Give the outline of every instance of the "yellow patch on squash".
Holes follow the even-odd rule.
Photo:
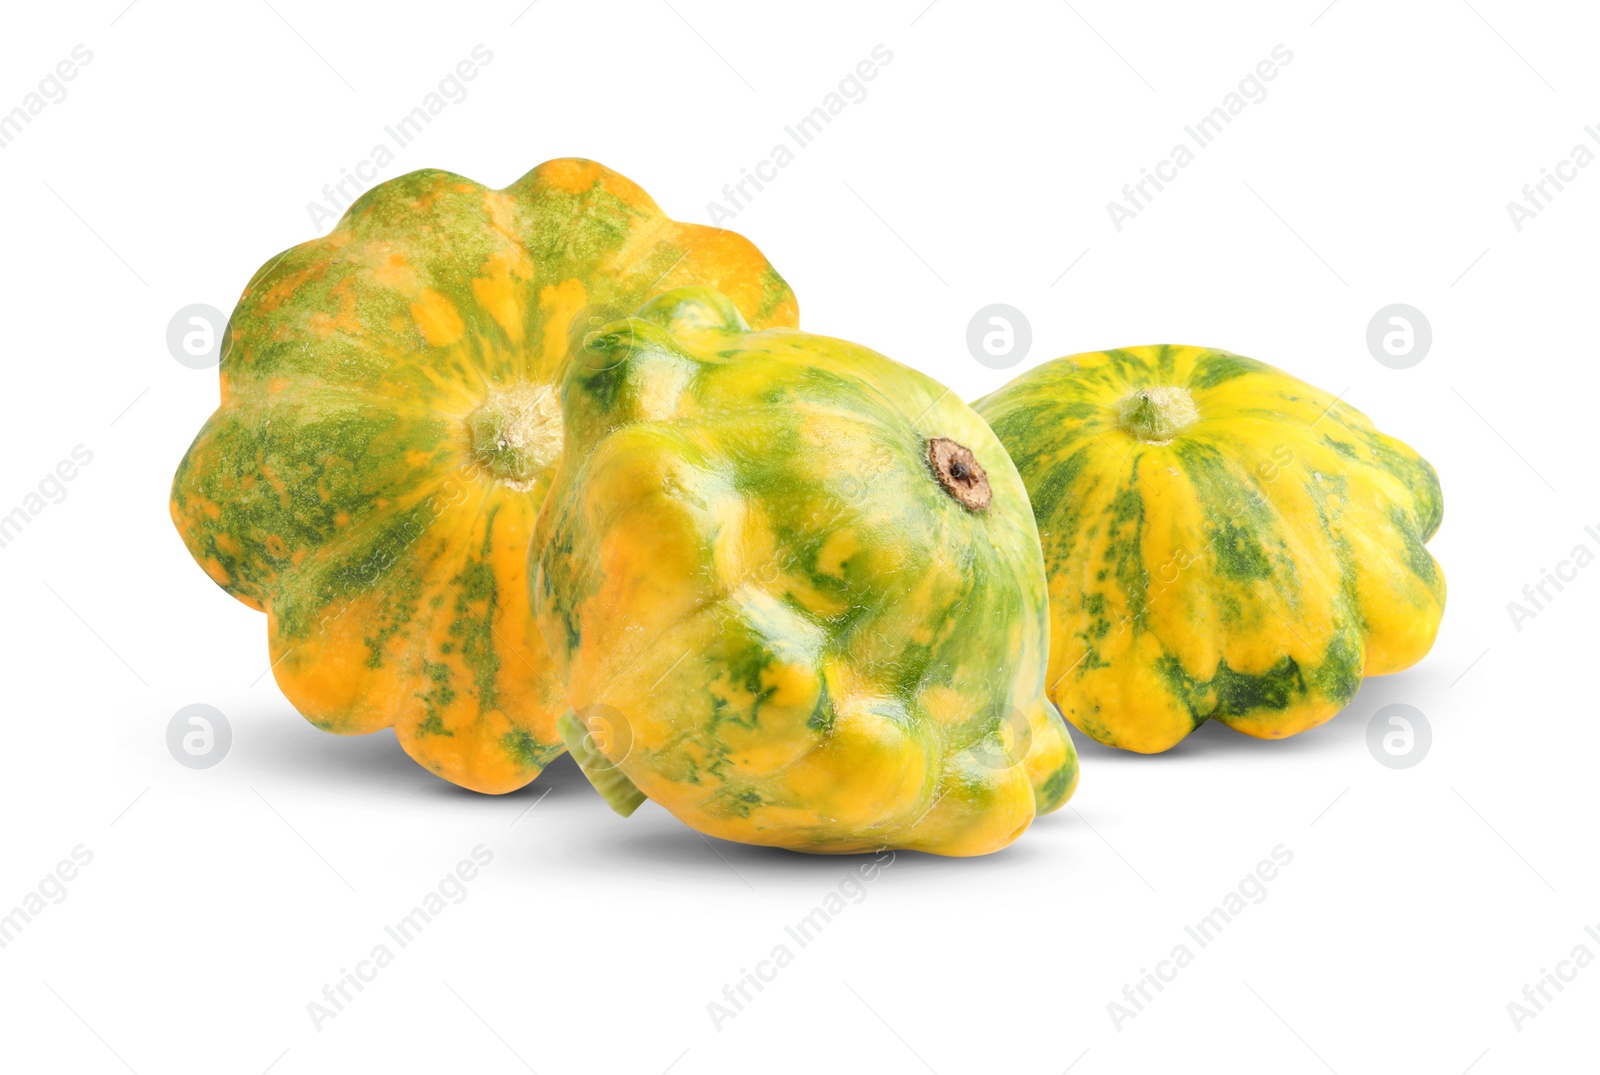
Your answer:
[[[585,192],[595,185],[603,169],[595,162],[576,158],[564,158],[544,163],[536,168],[533,174],[536,179],[557,190],[574,194]]]
[[[484,274],[471,281],[472,292],[477,303],[485,309],[506,334],[511,343],[520,345],[524,336],[524,318],[520,298],[526,291],[525,281],[514,273],[512,259],[498,252],[486,264]]]
[[[563,365],[568,349],[568,328],[573,318],[587,303],[587,293],[582,281],[569,278],[558,284],[544,286],[539,292],[539,303],[545,317],[539,372],[535,379],[547,381],[554,379],[549,375]]]
[[[465,333],[465,324],[456,308],[445,296],[431,289],[425,289],[414,303],[410,304],[410,312],[414,323],[422,333],[427,344],[434,347],[448,347],[458,342]]]
[[[817,555],[816,570],[822,573],[843,580],[845,565],[861,548],[861,543],[856,531],[849,529],[841,529],[831,533]]]

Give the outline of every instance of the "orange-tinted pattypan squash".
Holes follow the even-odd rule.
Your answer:
[[[1182,346],[1151,346],[1077,355],[1045,363],[974,404],[1011,453],[1031,496],[1050,576],[1051,642],[1050,695],[1072,723],[1102,743],[1146,753],[1167,750],[1210,717],[1252,736],[1279,739],[1318,725],[1345,706],[1366,676],[1396,672],[1422,659],[1434,641],[1445,603],[1445,576],[1424,545],[1441,523],[1443,499],[1435,470],[1406,445],[1378,431],[1366,416],[1336,398],[1263,363],[1222,351]]]
[[[568,441],[533,541],[535,607],[575,712],[562,723],[575,757],[613,805],[627,814],[647,795],[698,830],[726,839],[813,852],[850,852],[889,847],[971,856],[999,849],[1072,794],[1078,769],[1066,726],[1044,695],[1048,616],[1044,564],[1023,485],[999,441],[975,413],[933,380],[861,346],[784,328],[752,333],[729,300],[703,287],[671,292],[591,335],[570,363],[562,394]]]
[[[751,243],[728,231],[672,222],[634,183],[592,162],[570,159],[547,162],[502,191],[438,170],[417,171],[372,188],[353,205],[331,233],[274,257],[249,282],[227,327],[220,370],[222,399],[177,469],[170,512],[190,552],[215,582],[246,604],[267,612],[272,669],[284,694],[314,725],[354,735],[391,726],[412,758],[450,781],[484,792],[509,792],[529,782],[562,748],[555,721],[566,705],[529,611],[525,574],[530,534],[563,442],[558,392],[571,329],[611,321],[662,290],[686,283],[711,283],[727,292],[756,325],[795,325],[794,294]]]

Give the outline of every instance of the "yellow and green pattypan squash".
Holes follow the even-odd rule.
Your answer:
[[[372,188],[356,201],[331,233],[274,257],[250,280],[229,322],[222,348],[220,403],[177,468],[170,513],[191,554],[220,587],[268,616],[271,667],[286,698],[314,724],[331,732],[360,734],[391,726],[416,761],[450,781],[482,792],[509,792],[529,782],[562,748],[556,726],[562,693],[529,611],[526,572],[529,538],[564,439],[558,392],[572,328],[610,322],[662,290],[688,283],[716,284],[759,325],[795,325],[795,296],[758,251],[736,233],[671,221],[635,184],[593,162],[569,159],[545,163],[502,191],[438,170],[417,171]]]
[[[1422,659],[1434,641],[1446,598],[1444,574],[1424,545],[1442,521],[1442,497],[1436,471],[1408,446],[1378,431],[1363,413],[1271,366],[1226,352],[1187,346],[1148,346],[1070,356],[1045,363],[974,404],[1005,445],[1028,487],[1050,576],[1051,640],[1050,695],[1073,725],[1105,744],[1147,753],[1170,749],[1209,717],[1261,739],[1286,737],[1323,723],[1350,701],[1365,676],[1396,672]]]
[[[570,447],[557,470],[534,540],[533,602],[574,711],[562,724],[573,754],[613,805],[626,814],[646,795],[704,834],[749,843],[836,854],[891,847],[972,856],[1002,848],[1073,792],[1078,765],[1065,725],[1044,695],[1048,618],[1044,566],[1023,485],[999,441],[975,413],[933,380],[861,346],[785,328],[752,332],[729,300],[706,288],[674,290],[588,337],[569,366],[561,398]]]

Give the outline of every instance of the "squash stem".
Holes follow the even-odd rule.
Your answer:
[[[519,383],[511,387],[495,390],[483,404],[467,416],[466,423],[471,443],[474,467],[480,477],[496,480],[520,492],[529,491],[548,470],[560,452],[564,440],[559,394],[548,385]]]
[[[946,492],[968,509],[975,512],[987,511],[993,494],[985,470],[967,447],[945,437],[934,437],[927,442],[928,462],[940,484]]]
[[[1194,424],[1200,417],[1192,395],[1187,389],[1180,387],[1154,387],[1138,389],[1121,400],[1117,406],[1117,425],[1125,431],[1143,441],[1158,445],[1169,443],[1176,435]]]
[[[618,766],[597,749],[587,729],[570,710],[558,719],[558,730],[565,745],[592,785],[611,808],[622,817],[629,817],[647,798],[622,772]]]

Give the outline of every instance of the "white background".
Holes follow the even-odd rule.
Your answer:
[[[1518,1028],[1506,1006],[1580,943],[1600,957],[1600,871],[1596,867],[1594,644],[1600,567],[1588,567],[1519,631],[1505,607],[1600,525],[1594,477],[1596,232],[1600,167],[1589,167],[1518,233],[1505,206],[1600,124],[1596,15],[1584,5],[1474,0],[1117,4],[1108,0],[760,5],[708,0],[338,5],[114,1],[9,8],[0,40],[0,111],[9,109],[80,42],[94,59],[0,155],[6,352],[0,513],[16,506],[79,443],[94,459],[0,556],[6,697],[0,911],[23,899],[78,844],[94,859],[0,954],[0,1066],[19,1071],[254,1072],[410,1071],[537,1072],[972,1071],[1507,1072],[1592,1070],[1600,963]],[[481,42],[494,61],[383,175],[441,166],[498,187],[557,155],[592,156],[637,181],[674,217],[694,221],[880,42],[893,62],[735,221],[796,288],[805,328],[865,342],[975,397],[1056,354],[1144,342],[1203,343],[1262,358],[1343,396],[1438,466],[1448,507],[1432,549],[1449,577],[1450,601],[1435,651],[1412,671],[1368,683],[1342,716],[1289,742],[1258,742],[1209,725],[1164,757],[1126,755],[1084,742],[1078,795],[1007,851],[975,861],[902,854],[736,1017],[716,1026],[706,1007],[845,878],[853,863],[704,841],[649,803],[630,821],[612,816],[565,759],[525,791],[497,800],[446,786],[406,759],[390,733],[340,740],[305,725],[267,677],[264,620],[214,587],[189,559],[166,515],[171,471],[218,397],[215,371],[183,368],[166,351],[166,322],[190,302],[227,309],[259,263],[316,233],[305,208]],[[1105,208],[1280,43],[1295,57],[1255,103],[1119,234]],[[342,1013],[316,1027],[306,1008],[479,843],[494,860]],[[1295,856],[1266,891],[1134,1018],[1116,1025],[1107,1008],[1280,843]],[[166,752],[167,720],[194,701],[218,706],[233,726],[232,752],[212,770],[183,769]],[[995,301],[1024,311],[1035,341],[1021,366],[991,371],[967,352],[967,320]],[[1400,301],[1426,313],[1433,350],[1408,371],[1380,366],[1364,342],[1373,312]],[[1367,748],[1368,720],[1396,701],[1425,713],[1433,746],[1412,769],[1381,766]]]

